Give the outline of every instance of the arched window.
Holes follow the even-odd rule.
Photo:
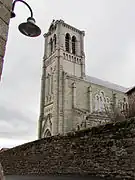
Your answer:
[[[47,73],[46,82],[46,88],[47,86],[46,91],[46,95],[48,95],[48,75]]]
[[[124,96],[123,101],[126,102],[126,98]]]
[[[53,38],[54,44],[54,51],[56,48],[56,44],[57,42],[56,35],[55,33]]]
[[[100,91],[101,96],[104,97],[105,97],[105,95],[103,91]]]
[[[51,37],[50,42],[50,51],[52,54],[53,50],[53,41]]]
[[[70,34],[68,32],[65,37],[65,50],[68,52],[70,52]]]
[[[51,79],[51,75],[49,73],[48,76],[48,94],[50,94],[50,86],[51,82],[50,84]]]
[[[106,109],[109,110],[110,110],[110,101],[108,97],[106,99]]]
[[[123,104],[124,103],[120,102],[120,110],[123,111]]]
[[[51,93],[53,93],[53,73],[51,76]]]
[[[72,53],[75,54],[76,54],[76,37],[74,35],[72,38]]]
[[[100,95],[100,99],[99,102],[100,100],[99,105],[100,103],[99,107],[100,106],[99,108],[100,112],[104,111],[104,104],[103,99]]]
[[[128,109],[128,103],[126,103],[126,112]]]
[[[98,111],[99,109],[99,98],[97,94],[95,97],[95,111]]]
[[[44,137],[50,137],[51,135],[51,133],[49,129],[47,129],[44,134]]]

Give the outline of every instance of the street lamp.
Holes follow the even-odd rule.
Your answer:
[[[21,23],[18,27],[19,31],[23,34],[30,37],[36,37],[40,35],[41,34],[41,30],[40,29],[35,23],[36,22],[34,18],[33,17],[33,13],[31,8],[25,1],[21,0],[15,0],[12,5],[11,18],[13,18],[17,15],[14,13],[14,10],[16,2],[21,2],[23,3],[29,8],[31,15],[27,20],[27,22]]]

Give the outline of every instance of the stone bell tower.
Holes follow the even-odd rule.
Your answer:
[[[43,68],[41,88],[41,99],[40,108],[39,127],[38,132],[39,130],[39,138],[46,137],[52,135],[61,134],[65,133],[64,126],[64,120],[65,122],[64,113],[64,92],[67,89],[64,89],[65,79],[65,73],[79,78],[85,78],[85,66],[84,43],[84,37],[85,33],[67,24],[62,20],[53,20],[47,32],[44,36],[45,40],[45,45],[43,63]]]

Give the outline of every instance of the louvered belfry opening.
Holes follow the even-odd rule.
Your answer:
[[[67,52],[70,52],[70,34],[68,32],[65,37],[65,48]]]
[[[74,35],[72,38],[72,53],[75,54],[76,54],[76,37]]]

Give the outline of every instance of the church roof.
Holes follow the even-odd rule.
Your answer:
[[[100,85],[101,86],[106,87],[113,90],[118,91],[125,93],[127,92],[128,88],[123,87],[113,83],[111,83],[107,81],[102,80],[94,77],[88,76],[86,74],[86,81],[90,82],[94,84]]]
[[[129,94],[131,94],[134,90],[135,92],[135,86],[134,86],[130,88],[129,87],[126,93]]]

